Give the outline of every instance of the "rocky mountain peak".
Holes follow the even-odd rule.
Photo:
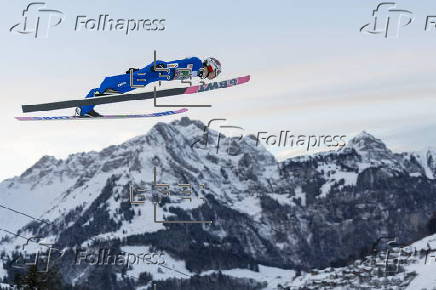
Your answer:
[[[383,141],[366,132],[367,131],[363,131],[350,140],[346,146],[349,147],[353,148],[358,152],[380,151],[386,152],[390,152],[390,151],[387,147],[383,142]]]
[[[362,157],[362,161],[370,163],[374,162],[379,163],[386,163],[390,164],[397,163],[396,161],[395,154],[387,147],[383,141],[366,132],[367,131],[363,131],[357,135],[348,142],[347,145],[342,148],[342,150],[354,150]]]

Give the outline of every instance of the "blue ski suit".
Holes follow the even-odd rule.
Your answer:
[[[141,69],[135,70],[132,75],[128,70],[125,74],[106,77],[98,88],[91,89],[85,98],[91,98],[99,94],[109,93],[118,94],[122,94],[131,91],[140,86],[145,86],[150,83],[160,81],[165,81],[189,79],[191,75],[193,77],[200,75],[200,70],[203,66],[202,61],[196,57],[181,59],[167,62],[156,60],[156,67],[159,67],[158,71],[154,71],[154,62]],[[80,106],[81,111],[80,114],[83,115],[93,110],[95,106],[94,105]],[[166,68],[166,72],[162,70]]]

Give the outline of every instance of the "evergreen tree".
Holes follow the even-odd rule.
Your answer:
[[[60,290],[65,289],[58,271],[55,266],[50,267],[47,272],[39,272],[36,265],[31,265],[23,277],[19,274],[15,275],[14,283],[18,286],[25,286],[25,289],[52,290]]]

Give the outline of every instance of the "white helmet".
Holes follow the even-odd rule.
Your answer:
[[[214,72],[215,72],[215,76],[218,76],[221,72],[221,64],[217,59],[210,57],[208,59],[207,57],[203,63],[206,67],[209,73]]]

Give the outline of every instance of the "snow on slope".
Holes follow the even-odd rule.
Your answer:
[[[409,159],[414,158],[419,164],[422,169],[424,174],[417,172],[417,174],[423,175],[429,179],[435,179],[436,173],[436,151],[429,148],[427,149],[407,154],[406,155]]]
[[[414,271],[418,274],[416,278],[412,280],[410,284],[407,289],[409,290],[422,289],[436,289],[436,252],[430,252],[428,246],[432,249],[436,249],[436,234],[434,234],[414,243],[410,247],[418,251],[422,250],[426,252],[425,256],[417,260],[416,263],[411,264],[406,267],[406,270],[410,272]]]
[[[38,218],[55,203],[56,197],[67,188],[72,186],[76,182],[77,177],[62,174],[63,169],[57,171],[52,175],[44,175],[45,170],[49,171],[54,167],[52,163],[42,162],[45,156],[34,166],[40,166],[40,172],[35,172],[35,176],[31,173],[24,176],[6,180],[0,183],[0,204],[7,207],[23,212],[36,218]],[[32,219],[28,217],[14,213],[4,208],[0,208],[0,213],[1,227],[2,227],[14,233],[24,225],[32,221]],[[2,231],[0,231],[0,237],[7,235]]]
[[[0,183],[0,200],[5,202],[5,206],[24,211],[37,218],[44,219],[54,223],[61,223],[65,217],[79,207],[85,212],[101,193],[107,182],[113,176],[117,176],[113,195],[106,203],[110,215],[114,222],[121,222],[121,226],[118,230],[99,235],[100,238],[120,238],[127,232],[132,235],[164,229],[162,225],[153,221],[153,210],[149,196],[144,204],[136,206],[136,210],[141,210],[142,216],[135,215],[131,221],[124,220],[118,213],[120,201],[114,199],[117,195],[122,196],[126,186],[132,185],[147,189],[151,188],[153,167],[157,167],[157,183],[168,183],[173,188],[181,182],[180,172],[188,172],[194,176],[204,172],[202,180],[185,180],[198,187],[201,183],[207,185],[207,190],[192,189],[195,196],[191,202],[178,202],[175,197],[171,197],[171,204],[158,210],[158,219],[168,218],[171,214],[162,212],[167,207],[178,207],[184,209],[192,209],[201,206],[204,202],[201,198],[206,193],[213,193],[216,198],[224,200],[248,215],[258,216],[261,211],[259,203],[248,195],[234,195],[235,191],[250,192],[250,183],[239,181],[240,170],[248,170],[248,167],[238,168],[240,162],[250,163],[248,153],[268,161],[270,165],[259,168],[254,167],[250,168],[262,181],[278,177],[278,169],[274,157],[260,146],[254,146],[255,141],[249,137],[235,142],[221,135],[221,142],[226,145],[225,149],[220,151],[217,159],[210,159],[211,152],[215,151],[215,146],[190,146],[195,138],[203,137],[204,131],[203,124],[184,118],[171,124],[158,123],[145,135],[136,137],[116,146],[110,146],[99,152],[92,152],[72,154],[65,160],[58,160],[53,157],[45,156],[22,175]],[[12,232],[16,231],[33,220],[27,217],[16,214],[0,207],[1,226]],[[227,167],[225,171],[229,181],[225,183],[216,182],[222,176],[213,176],[223,167]],[[22,239],[16,239],[6,247],[12,249],[22,244]],[[218,139],[218,133],[210,129],[208,138],[212,141]],[[233,149],[241,153],[231,153],[227,149]],[[31,233],[22,233],[23,236],[31,236]],[[250,203],[250,209],[242,205]],[[181,167],[184,171],[177,171],[177,167]],[[69,226],[75,221],[71,221],[65,226]],[[8,235],[1,231],[2,235]]]
[[[295,271],[291,270],[287,270],[269,266],[259,265],[259,272],[246,269],[241,269],[221,270],[222,274],[233,277],[240,278],[247,278],[252,279],[258,282],[266,282],[267,286],[263,290],[273,290],[278,289],[276,285],[284,285],[295,277]],[[201,275],[210,275],[213,273],[217,273],[217,271],[212,270],[210,271],[206,271],[201,273]]]
[[[194,274],[187,269],[184,261],[175,259],[171,257],[166,251],[159,252],[163,255],[159,257],[156,256],[149,259],[150,263],[147,263],[147,259],[140,259],[141,254],[148,253],[152,253],[149,247],[143,247],[125,246],[120,248],[127,253],[131,253],[136,255],[139,257],[136,262],[127,270],[127,275],[134,277],[139,277],[140,273],[147,272],[153,274],[153,280],[156,281],[170,279],[176,277],[182,278],[186,278]],[[161,265],[159,264],[165,262]]]
[[[216,148],[213,143],[208,146],[200,143],[193,149],[192,142],[195,137],[201,137],[204,132],[202,127],[197,123],[183,119],[170,125],[162,123],[157,124],[147,135],[137,137],[117,146],[110,146],[99,152],[73,154],[65,160],[58,160],[52,157],[44,157],[21,176],[0,183],[0,200],[15,209],[25,209],[29,214],[56,222],[62,222],[66,214],[71,213],[76,207],[82,207],[84,212],[96,200],[111,177],[117,176],[111,198],[104,202],[111,219],[122,224],[117,230],[100,234],[96,238],[120,238],[130,235],[155,232],[166,228],[161,224],[154,223],[151,196],[146,196],[146,203],[134,207],[135,212],[141,211],[141,215],[135,214],[131,220],[127,221],[119,214],[120,201],[115,198],[125,195],[125,187],[131,184],[143,188],[151,188],[153,177],[153,167],[158,167],[157,182],[170,184],[173,188],[183,180],[197,186],[194,191],[194,197],[204,197],[205,193],[212,193],[214,197],[241,213],[249,215],[256,221],[260,221],[262,210],[258,197],[250,196],[252,179],[243,180],[245,174],[251,174],[259,179],[261,190],[271,187],[269,181],[277,181],[280,177],[278,165],[274,157],[260,146],[254,146],[255,141],[248,136],[240,140],[225,138],[221,141],[228,146],[219,154],[211,154]],[[383,164],[404,170],[403,162],[379,140],[364,132],[355,138],[346,146],[338,152],[324,152],[314,156],[324,156],[327,160],[319,163],[316,172],[323,176],[325,183],[321,187],[321,197],[326,197],[333,186],[347,186],[356,185],[358,174],[369,167]],[[274,287],[278,284],[289,284],[295,273],[289,270],[260,266],[259,272],[242,269],[224,270],[224,274],[236,277],[251,277],[259,281],[270,281],[267,287]],[[31,220],[0,208],[1,225],[15,231]],[[204,202],[197,198],[191,203],[178,202],[177,197],[171,197],[169,204],[158,210],[158,219],[168,218],[171,214],[163,209],[170,207],[193,209],[201,206]],[[156,275],[156,279],[163,279],[175,273],[156,272],[157,267],[153,265],[136,265],[128,271],[130,275],[137,276],[140,272],[148,271]],[[347,150],[354,150],[359,154],[360,160],[338,162],[334,158]],[[269,195],[281,204],[295,205],[286,193],[273,192]],[[306,206],[306,194],[298,184],[293,190],[296,198],[300,198],[302,206]],[[428,159],[419,159],[429,179],[434,169]],[[185,262],[169,258],[169,263],[178,269],[186,270]],[[17,241],[1,246],[11,251],[16,246],[21,246],[22,241]],[[296,162],[307,162],[311,157],[291,158]],[[218,134],[210,130],[208,137],[212,140],[217,140]],[[207,190],[198,190],[199,184],[207,184]],[[308,276],[304,279],[296,278],[293,283],[303,283]],[[421,277],[432,271],[425,268]],[[256,164],[258,159],[263,161],[261,167]],[[136,251],[135,247],[129,247],[128,251]],[[54,234],[46,239],[56,239]],[[221,175],[227,175],[225,183]],[[318,277],[326,278],[327,274]]]
[[[289,279],[280,281],[281,286],[292,287],[291,289],[326,289],[337,290],[360,289],[381,289],[416,290],[429,290],[436,289],[436,234],[424,238],[410,245],[401,247],[402,251],[399,251],[400,248],[392,248],[389,255],[387,250],[382,250],[375,256],[369,256],[362,260],[357,260],[350,264],[344,267],[320,269],[314,269],[309,272],[302,272],[300,276],[290,276]],[[390,266],[389,270],[386,272],[386,263]],[[400,257],[400,264],[397,263],[396,257]],[[403,253],[399,255],[395,253]]]

